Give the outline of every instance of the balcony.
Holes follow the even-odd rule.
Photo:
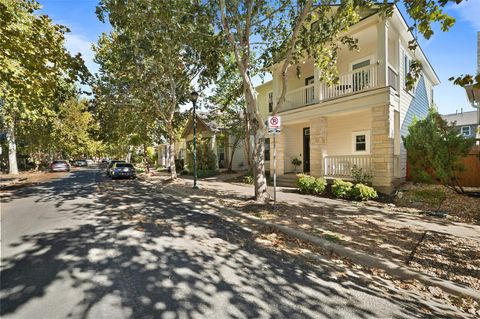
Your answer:
[[[373,64],[362,68],[357,69],[347,73],[341,74],[337,83],[330,86],[324,83],[320,83],[318,93],[315,89],[315,84],[311,84],[288,92],[287,91],[285,105],[283,110],[288,110],[304,106],[318,103],[324,101],[355,93],[358,93],[379,87],[379,83],[377,74],[378,68],[377,64]]]

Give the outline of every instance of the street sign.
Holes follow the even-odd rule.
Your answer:
[[[269,133],[279,133],[281,128],[281,117],[279,116],[269,116],[268,119],[268,129]]]

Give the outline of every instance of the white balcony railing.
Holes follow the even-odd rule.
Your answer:
[[[283,110],[287,110],[312,104],[325,100],[336,98],[344,95],[363,91],[374,88],[378,86],[377,65],[374,64],[340,75],[338,83],[329,86],[324,83],[321,83],[319,92],[315,92],[314,83],[288,92],[287,91],[285,105]]]
[[[316,102],[315,99],[314,84],[311,84],[291,91],[286,94],[285,107],[287,109],[292,109],[298,107],[312,104]]]
[[[325,156],[324,159],[325,171],[324,175],[327,177],[344,178],[351,178],[351,168],[355,165],[362,170],[367,173],[371,172],[371,159],[370,155],[347,155],[343,156]]]
[[[320,95],[320,100],[326,100],[338,97],[344,95],[358,92],[363,91],[377,87],[378,83],[377,70],[377,65],[373,64],[362,68],[357,69],[353,71],[340,75],[338,83],[333,85],[329,86],[323,83],[321,84]]]

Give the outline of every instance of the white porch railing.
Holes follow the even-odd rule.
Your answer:
[[[358,92],[363,91],[377,87],[378,83],[377,70],[377,65],[373,64],[362,68],[357,69],[353,71],[340,75],[338,83],[331,86],[329,86],[323,83],[321,84],[320,95],[320,100],[326,100],[338,97],[344,95]]]
[[[377,65],[374,64],[340,75],[338,83],[331,86],[329,86],[324,83],[320,83],[319,92],[315,92],[314,83],[288,92],[285,97],[286,98],[285,105],[282,110],[288,110],[316,103],[320,101],[336,98],[344,95],[363,91],[374,88],[378,86]]]
[[[325,171],[324,175],[327,177],[350,178],[351,176],[351,170],[354,165],[363,169],[366,173],[371,172],[371,155],[347,155],[343,156],[324,156],[324,163]]]
[[[300,88],[293,90],[289,92],[285,95],[286,100],[285,103],[285,108],[290,109],[315,103],[315,99],[314,84],[309,84],[311,85],[304,86]]]

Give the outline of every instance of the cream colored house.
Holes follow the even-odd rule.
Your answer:
[[[352,166],[356,165],[373,174],[373,185],[381,191],[388,192],[406,176],[406,153],[400,136],[407,134],[409,125],[414,117],[421,118],[426,116],[433,101],[433,87],[439,84],[439,79],[420,47],[414,52],[408,49],[408,41],[414,39],[398,8],[394,7],[393,15],[385,19],[379,13],[368,16],[352,27],[349,34],[359,40],[359,51],[350,51],[345,48],[339,52],[337,65],[340,75],[339,83],[330,87],[319,81],[319,71],[308,58],[299,64],[300,76],[296,72],[297,66],[289,68],[288,89],[285,106],[277,113],[282,119],[282,131],[277,137],[277,174],[282,175],[294,172],[294,166],[290,163],[294,157],[302,161],[301,170],[314,176],[349,179]],[[275,65],[271,70],[272,80],[257,87],[260,108],[263,116],[267,117],[280,94],[280,65]],[[413,90],[407,91],[405,85],[405,76],[409,71],[409,61],[415,58],[419,59],[423,67],[422,74]],[[269,161],[270,171],[274,162]],[[271,138],[265,142],[270,145]],[[270,153],[274,149],[269,145]]]
[[[232,170],[243,170],[248,169],[248,164],[244,150],[244,140],[240,139],[235,144],[235,138],[223,127],[210,118],[209,117],[207,112],[197,112],[197,135],[210,141],[212,149],[215,153],[217,158],[217,168],[228,168],[230,159],[232,162]],[[184,131],[182,135],[184,148],[182,153],[185,159],[186,157],[186,150],[193,141],[193,121],[190,119],[187,123]]]

